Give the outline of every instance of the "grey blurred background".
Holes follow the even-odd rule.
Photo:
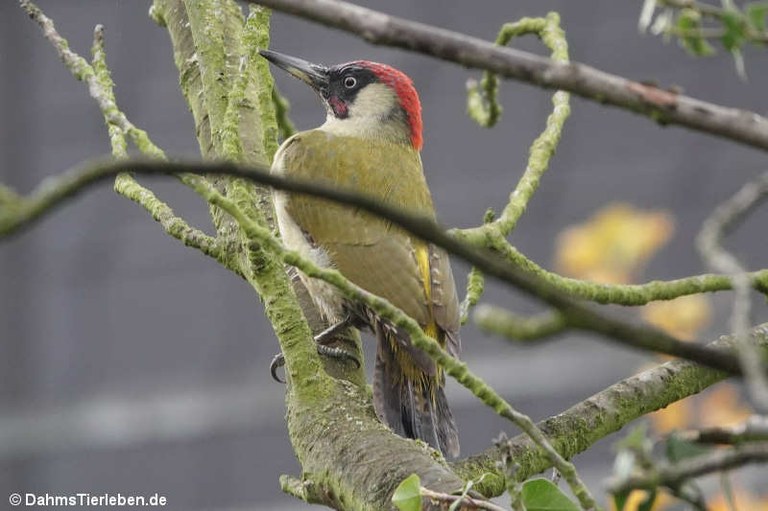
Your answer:
[[[140,208],[102,185],[0,246],[0,509],[10,492],[164,494],[171,510],[302,509],[307,507],[278,491],[278,475],[298,473],[283,421],[283,387],[270,379],[267,366],[278,346],[256,296],[244,282],[167,236]],[[705,271],[691,246],[694,236],[711,208],[765,168],[765,153],[677,128],[661,129],[646,119],[574,98],[572,116],[553,164],[512,239],[519,249],[545,266],[551,263],[556,233],[611,201],[627,201],[638,207],[667,209],[677,218],[674,240],[653,259],[645,274],[646,279],[680,277]],[[478,128],[465,114],[465,80],[480,74],[413,54],[370,46],[353,37],[278,14],[273,17],[273,48],[324,64],[362,58],[390,63],[412,75],[422,96],[425,123],[424,165],[442,222],[451,226],[474,226],[488,206],[500,207],[524,168],[528,146],[550,112],[550,93],[516,83],[502,83],[503,121],[493,130]],[[746,52],[749,82],[739,80],[728,55],[696,61],[674,45],[636,32],[640,2],[547,0],[460,2],[362,2],[398,15],[493,40],[501,22],[558,10],[568,35],[572,58],[627,77],[680,86],[695,97],[765,113],[766,53]],[[11,0],[0,1],[0,180],[25,193],[43,178],[110,150],[103,121],[85,86],[72,78],[38,30]],[[181,96],[167,33],[147,18],[150,1],[39,1],[77,52],[88,55],[94,24],[104,23],[118,102],[130,119],[148,132],[171,155],[197,156],[192,119]],[[467,328],[463,332],[465,360],[523,411],[542,419],[627,376],[651,357],[573,334],[535,347],[519,347]],[[516,432],[461,388],[450,391],[465,455],[486,448],[499,431]],[[767,211],[756,212],[728,242],[749,268],[768,267]],[[277,82],[293,105],[292,116],[300,130],[318,126],[324,113],[313,94],[303,85],[280,74]],[[206,206],[171,180],[153,180],[150,186],[193,224],[210,230]],[[575,460],[595,489],[609,470],[611,438]],[[523,311],[539,310],[513,292],[492,287],[485,299]],[[724,332],[730,297],[724,294],[713,297],[718,311],[707,337]],[[526,39],[515,46],[542,53],[536,41]],[[455,262],[455,273],[463,286],[466,267]],[[763,304],[754,319],[768,320]]]

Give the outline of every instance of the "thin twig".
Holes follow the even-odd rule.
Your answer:
[[[500,236],[506,236],[512,232],[538,187],[541,179],[546,170],[559,142],[565,122],[570,114],[570,95],[561,90],[552,95],[553,110],[546,120],[545,128],[531,145],[526,169],[510,196],[507,204],[498,218],[475,229],[467,229],[462,233],[464,237],[477,243],[486,238],[488,232],[496,232]],[[504,24],[495,44],[503,46],[513,37],[529,34],[536,34],[551,51],[553,61],[564,64],[569,62],[568,47],[564,32],[561,28],[559,14],[551,12],[544,18],[524,18],[514,23]],[[500,114],[500,106],[494,107],[496,100],[497,78],[494,73],[486,72],[482,81],[485,86],[490,109],[487,115],[492,119]]]
[[[663,125],[675,124],[763,149],[768,149],[768,119],[756,113],[718,105],[607,73],[580,63],[563,64],[523,51],[497,47],[489,42],[463,34],[399,18],[341,1],[331,0],[261,0],[259,3],[281,11],[355,34],[373,44],[397,47],[424,54],[472,68],[484,69],[505,77],[552,89],[561,89],[600,103],[614,106],[644,115]]]
[[[282,96],[276,86],[274,86],[272,94],[272,99],[274,106],[279,134],[280,138],[284,141],[295,133],[296,133],[296,129],[288,114],[290,107],[290,103],[286,98]]]
[[[487,210],[482,227],[462,230],[462,237],[478,246],[484,245],[489,236],[505,237],[513,230],[539,185],[540,180],[546,170],[559,142],[564,124],[570,114],[570,95],[559,90],[552,97],[553,111],[547,118],[544,129],[531,145],[526,169],[512,193],[499,218],[494,219],[492,210]],[[550,50],[553,60],[566,64],[569,60],[567,40],[561,26],[558,13],[551,12],[544,18],[524,18],[514,23],[503,24],[496,41],[497,46],[505,46],[514,37],[530,34],[536,34]],[[494,126],[501,114],[502,107],[498,102],[498,76],[492,72],[486,71],[480,84],[468,85],[468,114],[484,127]],[[474,266],[468,278],[467,295],[461,306],[461,324],[467,321],[470,309],[477,304],[484,290],[482,273]]]
[[[499,335],[515,341],[532,341],[550,337],[565,330],[568,325],[566,319],[561,315],[555,312],[547,312],[530,316],[523,316],[495,306],[485,304],[478,307],[473,316],[473,320],[481,330]]]
[[[465,297],[460,304],[460,322],[463,326],[469,319],[470,311],[478,304],[485,290],[485,277],[481,271],[476,267],[472,266],[467,276],[467,280]],[[485,225],[494,221],[495,214],[492,208],[488,208],[485,213],[483,221]]]
[[[422,496],[446,505],[446,507],[455,504],[457,501],[461,507],[456,509],[469,511],[472,510],[499,511],[507,511],[506,509],[491,502],[474,499],[468,496],[456,495],[447,494],[433,491],[425,487],[421,487],[420,492]]]
[[[522,498],[522,479],[518,476],[519,464],[515,461],[510,441],[506,433],[502,431],[498,437],[494,439],[494,446],[498,449],[500,456],[497,466],[502,474],[506,491],[509,497],[512,508],[516,511],[526,511]]]
[[[563,276],[557,273],[546,270],[527,257],[516,248],[506,243],[500,243],[498,250],[507,261],[540,277],[572,296],[602,304],[615,304],[625,306],[641,306],[655,301],[670,300],[684,296],[734,289],[730,275],[716,274],[704,274],[671,280],[657,280],[639,284],[612,284],[592,282]],[[749,272],[750,286],[768,296],[768,270]],[[464,230],[454,230],[450,232],[460,239],[464,239]]]
[[[135,127],[118,108],[113,99],[105,90],[97,78],[94,70],[85,59],[73,52],[64,38],[56,31],[53,21],[49,18],[34,4],[29,0],[20,0],[20,5],[27,13],[41,28],[44,36],[53,45],[63,62],[76,78],[87,83],[91,97],[96,101],[107,122],[119,126],[131,139],[144,154],[150,157],[163,158],[163,152],[151,142],[144,131]]]
[[[116,103],[113,90],[113,84],[106,62],[104,47],[104,30],[100,24],[95,28],[92,49],[93,61],[92,65],[86,60],[71,50],[67,41],[57,31],[52,20],[46,16],[37,6],[28,1],[22,1],[21,5],[31,17],[41,28],[45,37],[54,47],[65,65],[76,78],[83,80],[87,83],[90,96],[95,100],[103,115],[108,128],[112,154],[118,158],[127,158],[127,146],[125,136],[130,136],[136,145],[146,156],[164,158],[164,152],[152,142],[144,131],[136,128],[119,109]],[[142,205],[164,229],[171,236],[219,261],[221,253],[217,240],[190,226],[181,218],[175,215],[172,209],[160,200],[149,190],[141,186],[127,172],[116,176],[115,188],[117,192]]]
[[[467,281],[466,294],[460,305],[460,319],[462,326],[468,321],[470,312],[478,303],[485,289],[485,280],[483,274],[478,268],[473,266],[470,271],[467,277]]]
[[[702,16],[722,22],[731,14],[726,9],[702,2],[691,0],[658,0],[660,5],[680,10],[685,9],[690,9],[697,12]],[[768,32],[755,30],[750,24],[745,24],[742,33],[745,40],[750,42],[763,44],[768,42]],[[728,32],[724,29],[707,28],[709,29],[701,29],[697,35],[707,38],[720,38]]]
[[[657,0],[661,4],[667,6],[681,9],[686,8],[692,8],[698,11],[702,14],[709,17],[718,18],[722,15],[722,10],[715,6],[710,4],[694,1],[696,0]]]
[[[768,171],[745,185],[735,194],[718,206],[704,223],[696,241],[698,251],[707,264],[715,270],[730,275],[734,292],[734,298],[730,324],[731,331],[741,340],[737,350],[746,378],[747,389],[757,409],[762,413],[768,413],[768,376],[765,372],[765,365],[756,348],[750,341],[749,337],[751,301],[751,278],[737,258],[723,247],[722,240],[726,233],[737,225],[755,208],[768,197]]]
[[[690,430],[676,433],[678,438],[691,442],[706,444],[737,444],[758,441],[768,442],[768,417],[757,415],[753,415],[744,422],[731,426],[717,426],[695,430]]]
[[[607,485],[608,489],[611,493],[621,493],[636,489],[650,490],[660,486],[673,488],[677,487],[686,480],[712,473],[739,467],[749,464],[768,462],[768,443],[758,443],[724,449],[720,449],[710,453],[685,460],[675,464],[662,464],[649,471],[631,475],[625,478],[610,480]]]

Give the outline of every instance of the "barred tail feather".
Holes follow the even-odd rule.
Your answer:
[[[398,363],[390,339],[384,338],[387,334],[380,332],[374,371],[374,405],[379,416],[395,433],[408,438],[420,439],[447,456],[456,457],[459,453],[458,432],[444,392],[444,376],[425,378],[419,382],[409,379],[403,372],[402,367]]]

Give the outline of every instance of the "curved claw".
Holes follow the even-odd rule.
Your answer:
[[[280,352],[275,355],[272,359],[270,363],[270,372],[271,376],[276,382],[285,384],[286,382],[279,377],[277,373],[277,370],[285,365],[285,360],[283,354]]]
[[[317,350],[319,354],[339,360],[349,361],[354,363],[358,370],[361,366],[361,362],[357,357],[340,348],[326,346],[322,344],[317,344]],[[285,365],[285,359],[283,353],[277,353],[270,362],[270,373],[274,381],[285,384],[286,382],[277,375],[277,370]]]

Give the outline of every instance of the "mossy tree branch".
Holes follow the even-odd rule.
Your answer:
[[[546,312],[531,316],[523,316],[496,306],[484,304],[477,309],[474,315],[474,320],[480,329],[517,341],[532,341],[552,336],[565,330],[568,326],[566,318],[556,312]]]
[[[476,245],[486,244],[489,236],[505,237],[513,230],[539,185],[541,177],[547,169],[560,139],[565,122],[570,114],[570,96],[567,92],[559,91],[552,96],[553,111],[546,121],[545,129],[534,141],[529,150],[529,159],[524,173],[510,196],[507,204],[498,218],[477,228],[464,230],[461,234],[464,239]],[[557,13],[551,12],[544,18],[524,18],[516,22],[505,24],[500,31],[495,44],[505,46],[512,38],[527,34],[535,34],[551,51],[552,61],[560,63],[569,63],[567,42]],[[497,100],[498,74],[486,71],[480,85],[470,87],[468,95],[468,111],[475,120],[486,126],[492,126],[502,111]]]
[[[493,210],[487,210],[482,227],[457,231],[464,240],[477,246],[492,248],[495,243],[500,243],[512,231],[538,186],[559,141],[564,124],[570,113],[569,96],[566,92],[558,91],[553,96],[553,113],[548,117],[544,130],[534,141],[529,151],[528,166],[512,193],[500,216],[494,220]],[[565,63],[569,61],[567,42],[557,13],[551,12],[544,18],[524,18],[516,22],[504,24],[497,37],[496,44],[504,47],[514,37],[530,34],[537,35],[551,51],[553,60]],[[482,126],[491,127],[498,121],[502,110],[497,97],[499,79],[497,74],[486,70],[480,84],[471,80],[468,84],[467,109],[470,116]],[[466,322],[471,308],[477,304],[484,290],[482,275],[474,266],[468,278],[467,295],[462,305],[462,321]]]
[[[86,82],[91,97],[95,100],[103,115],[108,129],[113,156],[123,159],[127,158],[127,143],[126,138],[130,138],[137,148],[148,157],[165,159],[163,151],[151,141],[147,133],[133,125],[118,107],[113,92],[113,83],[106,62],[103,27],[99,25],[95,29],[92,50],[93,60],[91,64],[71,50],[67,41],[57,31],[52,20],[46,16],[37,6],[28,1],[21,1],[21,6],[40,27],[44,35],[54,47],[65,65],[76,79]],[[160,200],[149,190],[141,186],[127,172],[116,176],[115,189],[140,204],[158,221],[169,235],[221,262],[221,249],[217,240],[190,226],[181,218],[175,215],[172,209]],[[19,197],[15,197],[17,206],[30,206]],[[49,188],[52,192],[58,187],[49,181]],[[21,208],[32,212],[34,208]]]
[[[274,146],[275,140],[266,141],[262,129],[261,110],[253,105],[249,98],[262,97],[264,90],[271,95],[271,76],[262,68],[259,72],[242,44],[247,25],[238,6],[232,1],[209,0],[198,2],[175,0],[157,0],[153,6],[153,16],[169,30],[181,76],[181,87],[187,98],[198,126],[198,140],[204,156],[257,163],[263,166],[269,162],[265,147]],[[288,389],[297,395],[312,391],[300,374],[324,373],[311,341],[311,333],[281,263],[250,240],[231,217],[223,215],[218,208],[212,208],[212,213],[220,238],[235,239],[236,243],[227,245],[230,249],[229,257],[237,261],[248,281],[264,300],[266,311],[286,355],[287,374],[293,384]],[[268,194],[253,183],[220,174],[212,179],[237,206],[239,214],[260,225],[268,226],[265,213],[255,206],[269,207]],[[265,13],[261,13],[261,26],[251,22],[249,29],[267,34],[269,25]],[[193,186],[194,190],[205,197],[216,191],[209,187]],[[260,36],[252,33],[252,38],[257,41]],[[260,35],[263,40],[268,40],[268,35]]]
[[[100,25],[95,28],[92,52],[93,58],[91,66],[96,83],[88,87],[92,95],[97,91],[96,97],[101,97],[106,100],[99,102],[109,133],[113,156],[120,159],[128,159],[126,137],[132,133],[140,133],[132,138],[139,149],[147,156],[159,156],[165,159],[164,152],[152,142],[144,131],[136,128],[118,109],[114,93],[114,85],[106,61],[106,54],[104,50],[104,29]],[[162,226],[166,233],[224,264],[223,251],[218,239],[188,225],[185,220],[177,216],[167,204],[157,198],[153,192],[140,184],[128,173],[122,173],[116,176],[114,185],[115,191],[141,205]],[[229,268],[241,275],[238,268]],[[109,115],[113,111],[121,115]],[[195,176],[186,179],[197,179]]]

